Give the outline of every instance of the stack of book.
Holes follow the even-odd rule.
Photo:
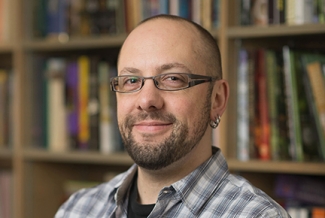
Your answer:
[[[64,0],[33,0],[34,18],[33,27],[35,37],[44,37],[52,39],[67,40],[71,37],[80,37],[101,35],[105,34],[110,35],[115,35],[129,32],[142,20],[151,16],[159,14],[171,14],[183,17],[194,21],[201,24],[209,30],[219,26],[219,0],[72,0],[68,1]]]
[[[75,58],[64,58],[56,57],[45,59],[39,59],[35,61],[35,69],[32,93],[33,101],[33,129],[34,146],[44,147],[52,151],[63,152],[68,150],[99,151],[106,153],[121,150],[122,145],[117,126],[116,115],[116,106],[115,93],[110,91],[109,78],[116,75],[116,69],[110,65],[105,58],[90,56],[82,56]]]
[[[256,25],[261,26],[282,24],[293,25],[305,24],[318,23],[325,23],[325,0],[319,0],[315,1],[313,0],[241,0],[240,9],[239,25]]]
[[[238,112],[237,157],[241,160],[257,159],[266,160],[320,161],[325,161],[325,55],[306,51],[293,50],[286,46],[281,51],[266,49],[247,50],[243,49],[239,52],[238,75],[238,99],[237,104]]]

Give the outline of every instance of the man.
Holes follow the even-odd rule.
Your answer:
[[[121,49],[118,62],[118,77],[111,79],[112,90],[117,92],[118,122],[125,148],[136,164],[126,172],[116,177],[111,181],[94,188],[80,191],[73,195],[59,210],[56,217],[114,217],[118,218],[129,217],[228,217],[289,217],[286,211],[260,190],[255,188],[242,178],[231,175],[228,171],[227,165],[219,149],[211,146],[212,130],[209,126],[216,129],[225,110],[229,94],[228,83],[222,77],[219,49],[213,37],[199,25],[174,16],[160,15],[144,21],[129,34]]]

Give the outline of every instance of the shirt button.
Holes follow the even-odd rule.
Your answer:
[[[168,190],[164,190],[163,193],[166,194],[170,193],[170,191]]]

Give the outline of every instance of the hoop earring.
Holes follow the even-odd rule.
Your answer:
[[[221,120],[221,119],[220,115],[217,115],[217,117],[214,122],[212,119],[209,124],[210,124],[210,125],[213,129],[217,128]]]

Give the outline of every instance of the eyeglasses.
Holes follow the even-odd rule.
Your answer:
[[[138,91],[143,87],[146,79],[152,79],[157,89],[161,90],[170,91],[174,91],[186,89],[202,83],[209,82],[216,80],[216,78],[200,75],[184,73],[169,73],[165,74],[161,74],[156,76],[146,77],[130,75],[125,75],[114,77],[110,79],[110,83],[112,91],[123,93],[130,93]]]

